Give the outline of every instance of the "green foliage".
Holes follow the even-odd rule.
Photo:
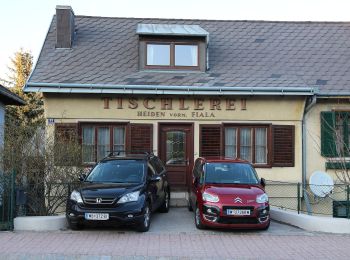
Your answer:
[[[23,88],[32,70],[33,62],[33,57],[30,52],[27,52],[22,49],[15,53],[8,68],[9,70],[8,80],[5,81],[7,86],[9,90],[21,97],[27,104],[23,106],[7,106],[6,111],[6,120],[16,121],[17,125],[36,124],[42,125],[44,122],[43,111],[43,101],[41,93],[24,93]]]

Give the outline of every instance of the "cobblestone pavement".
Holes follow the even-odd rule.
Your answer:
[[[68,230],[53,232],[0,232],[0,259],[16,259],[146,259],[191,259],[195,258],[206,259],[338,259],[350,259],[350,235],[333,235],[321,233],[307,232],[297,228],[273,222],[268,231],[250,231],[196,230],[193,223],[193,216],[183,208],[172,208],[168,214],[160,214],[156,213],[153,217],[151,229],[146,233],[139,233],[127,228],[90,228],[75,232]]]

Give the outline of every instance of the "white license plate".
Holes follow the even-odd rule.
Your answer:
[[[250,215],[250,210],[234,209],[227,209],[227,215],[234,215],[243,216]]]
[[[108,220],[109,218],[109,214],[107,213],[85,213],[85,219],[88,220]]]

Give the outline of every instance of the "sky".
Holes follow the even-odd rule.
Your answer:
[[[10,63],[10,58],[21,48],[32,53],[35,63],[38,56],[50,24],[56,5],[71,5],[76,15],[102,16],[115,17],[173,18],[209,19],[230,20],[262,20],[285,21],[350,21],[350,0],[215,0],[102,0],[0,0],[0,79],[7,78],[8,71],[7,67]]]

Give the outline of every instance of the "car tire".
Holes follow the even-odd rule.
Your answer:
[[[145,205],[143,220],[138,226],[137,229],[140,232],[147,232],[149,230],[151,221],[151,212],[150,205],[147,201],[146,207]]]
[[[170,204],[170,193],[168,189],[165,192],[165,197],[164,201],[159,209],[159,212],[163,213],[167,213],[169,212]]]
[[[268,225],[265,227],[261,229],[264,230],[264,231],[269,229],[270,225],[270,221],[269,219]]]
[[[78,223],[73,223],[69,221],[68,222],[69,226],[71,230],[81,230],[82,229],[82,225]]]
[[[200,209],[199,211],[198,204],[195,209],[194,219],[195,221],[196,228],[201,230],[204,229],[205,229],[205,225],[203,225],[200,215]]]
[[[191,204],[190,199],[188,199],[187,204],[188,211],[192,212],[193,210],[193,208]]]

